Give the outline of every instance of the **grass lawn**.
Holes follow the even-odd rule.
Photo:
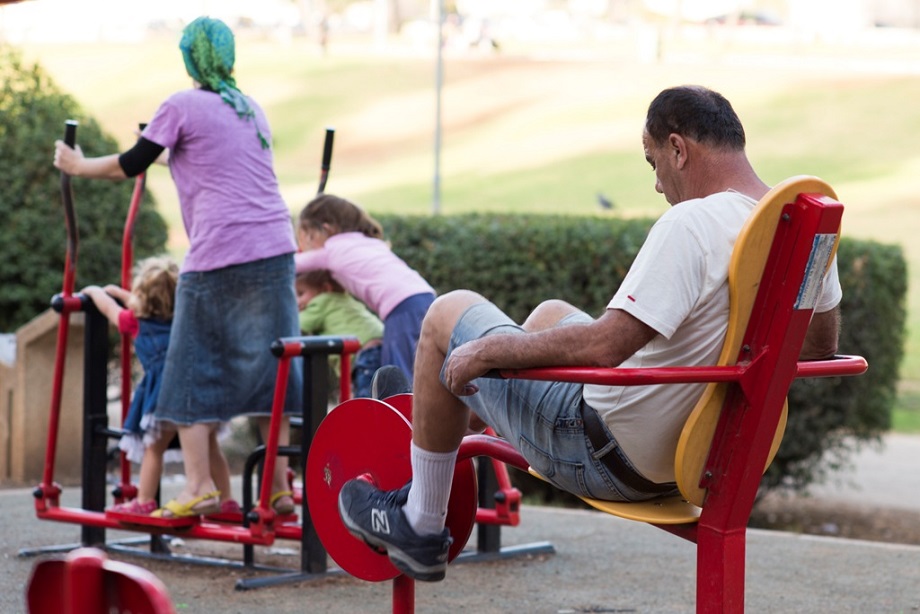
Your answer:
[[[538,60],[511,56],[447,57],[442,98],[441,212],[477,211],[597,213],[599,192],[615,202],[614,215],[658,216],[667,205],[653,190],[653,176],[641,153],[640,134],[647,103],[665,86],[696,82],[718,89],[730,99],[747,127],[749,157],[767,183],[796,174],[817,174],[834,186],[847,208],[843,228],[848,235],[902,245],[910,265],[909,336],[902,376],[907,382],[920,382],[920,231],[920,198],[914,186],[920,167],[920,156],[908,135],[920,132],[920,115],[909,101],[920,99],[920,81],[917,77],[846,69],[845,57],[832,70],[808,68],[807,53],[797,49],[782,61],[758,63],[734,56],[706,56],[698,63],[675,53],[670,62],[641,64],[617,54],[596,61]],[[236,77],[242,90],[253,95],[265,108],[273,127],[278,178],[292,211],[297,211],[315,192],[325,125],[336,127],[336,145],[327,191],[353,198],[373,212],[431,213],[435,113],[434,60],[417,56],[337,54],[322,59],[309,45],[240,41]],[[59,84],[126,147],[138,122],[148,120],[164,96],[189,84],[173,40],[141,45],[25,46],[26,58],[40,60]],[[180,256],[187,245],[172,184],[166,169],[154,169],[147,180],[171,229],[170,249]],[[897,414],[897,424],[917,424],[920,411],[915,408]]]

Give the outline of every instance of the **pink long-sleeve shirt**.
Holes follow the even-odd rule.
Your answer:
[[[326,268],[338,282],[351,294],[363,302],[383,320],[404,300],[418,294],[435,293],[434,289],[413,269],[394,253],[384,241],[366,236],[359,232],[348,232],[332,235],[326,240],[323,247],[296,254],[295,259],[297,273]]]

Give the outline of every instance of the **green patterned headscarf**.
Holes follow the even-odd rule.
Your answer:
[[[205,88],[220,94],[223,101],[232,107],[240,118],[247,121],[254,120],[255,114],[247,99],[237,87],[231,72],[235,61],[235,47],[233,34],[229,27],[220,20],[207,17],[198,17],[185,28],[179,45],[188,74]],[[270,145],[256,126],[256,130],[263,149],[268,149]]]

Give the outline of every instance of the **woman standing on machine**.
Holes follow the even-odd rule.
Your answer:
[[[187,479],[183,492],[154,514],[166,517],[186,517],[217,512],[219,492],[211,478],[208,442],[215,428],[239,415],[258,415],[263,434],[267,433],[273,393],[276,364],[268,348],[275,338],[298,335],[293,256],[296,250],[289,210],[281,197],[273,168],[270,127],[260,106],[238,89],[232,75],[235,56],[233,32],[220,20],[200,16],[185,28],[179,47],[194,88],[175,93],[162,103],[135,146],[123,153],[91,158],[56,141],[55,166],[73,176],[119,180],[138,175],[163,154],[168,154],[168,164],[177,189],[190,247],[183,263],[177,291],[176,312],[155,417],[178,428]],[[295,505],[287,485],[287,458],[277,458],[270,505],[280,514],[293,513]],[[291,368],[285,412],[299,410],[302,382],[302,370]],[[284,420],[278,444],[287,445],[290,425]]]

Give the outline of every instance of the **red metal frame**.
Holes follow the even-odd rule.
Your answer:
[[[303,534],[301,525],[295,522],[279,521],[277,515],[269,504],[271,495],[271,479],[262,479],[258,503],[250,513],[250,523],[248,527],[208,521],[198,517],[191,519],[166,519],[139,517],[136,522],[127,525],[117,516],[108,515],[104,512],[59,506],[60,487],[52,483],[50,477],[34,492],[36,514],[39,519],[78,524],[85,526],[160,534],[175,534],[184,538],[231,542],[246,545],[272,545],[276,539],[300,540]],[[263,471],[263,477],[272,475],[278,450],[278,436],[284,411],[287,383],[291,359],[302,354],[304,347],[300,340],[310,338],[292,338],[283,340],[277,353],[279,361]],[[356,339],[341,339],[343,356],[360,350],[360,344]],[[56,430],[49,430],[49,451],[52,442],[56,442]],[[53,469],[46,464],[45,471],[49,473]]]
[[[133,251],[133,242],[138,211],[144,194],[146,173],[141,173],[135,179],[135,183],[123,232],[122,253],[121,287],[130,292],[132,285]],[[120,341],[121,357],[121,421],[122,427],[128,416],[132,391],[132,382],[131,361],[133,350],[132,337],[128,334],[122,333]],[[131,467],[126,454],[123,450],[120,455],[120,462],[121,482],[117,490],[116,503],[132,499],[137,495],[137,487],[131,481]]]

